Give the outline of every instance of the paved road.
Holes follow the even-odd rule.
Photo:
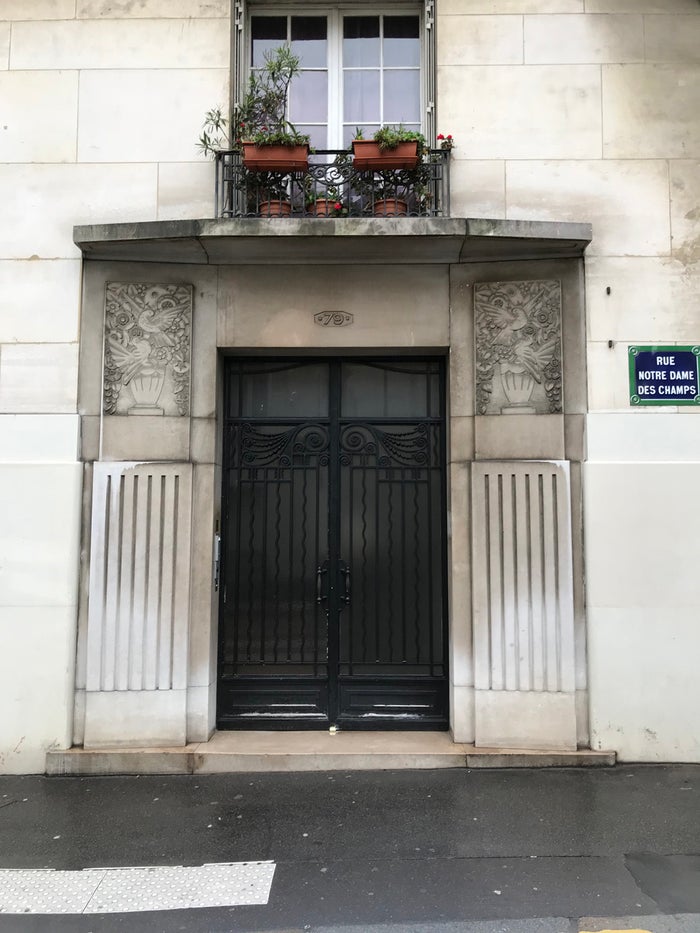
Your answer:
[[[275,872],[267,905],[95,915],[0,915],[0,933],[91,933],[177,931],[185,933],[298,933],[576,933],[580,930],[639,929],[657,933],[700,933],[700,766],[630,766],[599,770],[542,770],[354,772],[157,777],[78,778],[0,777],[0,869],[80,869],[116,866],[200,866],[206,863],[274,861]]]

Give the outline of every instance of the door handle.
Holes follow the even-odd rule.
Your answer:
[[[316,576],[316,602],[320,604],[327,598],[327,594],[323,592],[323,575],[327,573],[327,560],[323,564],[318,566]]]
[[[349,565],[343,561],[340,561],[340,573],[342,573],[344,577],[344,592],[341,598],[344,604],[349,606],[351,599],[351,575]]]

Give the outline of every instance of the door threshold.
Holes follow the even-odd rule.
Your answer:
[[[463,768],[570,767],[613,766],[616,759],[615,752],[584,749],[569,751],[554,750],[477,748],[473,745],[454,742],[449,732],[286,732],[227,731],[214,733],[210,741],[177,747],[120,747],[96,749],[75,748],[47,752],[46,773],[50,775],[171,774],[197,774],[267,772],[380,770]]]

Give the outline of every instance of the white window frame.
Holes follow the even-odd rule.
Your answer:
[[[327,149],[343,149],[342,24],[343,15],[419,15],[420,67],[420,103],[421,129],[430,144],[434,144],[435,133],[434,118],[434,77],[432,69],[435,58],[434,0],[425,0],[421,3],[387,3],[377,6],[372,3],[330,5],[326,3],[289,4],[247,3],[243,0],[234,0],[232,63],[233,84],[232,97],[234,102],[239,101],[243,95],[251,65],[250,54],[250,21],[252,16],[325,16],[328,20],[328,47],[327,62],[328,84],[328,134]]]

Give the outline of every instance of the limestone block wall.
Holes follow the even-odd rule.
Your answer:
[[[43,771],[46,748],[70,745],[72,728],[82,473],[78,398],[78,347],[81,312],[81,255],[71,240],[73,224],[212,216],[214,168],[196,152],[195,143],[205,110],[228,99],[229,0],[143,0],[116,3],[98,0],[4,0],[0,5],[0,302],[0,639],[3,645],[0,674],[0,771]]]
[[[452,165],[452,209],[459,216],[591,221],[595,235],[586,255],[586,299],[588,407],[584,474],[588,653],[592,745],[616,749],[625,760],[700,760],[699,688],[693,659],[700,653],[700,627],[696,624],[700,585],[693,559],[697,549],[695,491],[700,481],[700,408],[629,409],[627,356],[629,344],[696,344],[700,339],[700,9],[696,0],[438,0],[438,131],[456,136]]]
[[[693,664],[700,648],[700,629],[694,622],[699,592],[692,516],[700,472],[700,421],[696,409],[630,410],[627,401],[627,348],[630,343],[692,343],[700,339],[698,317],[700,293],[700,7],[696,0],[437,0],[438,60],[438,131],[453,134],[452,209],[455,216],[590,221],[595,234],[586,259],[588,399],[585,498],[592,743],[633,759],[700,760],[699,684]],[[0,707],[15,712],[0,719],[0,771],[42,771],[46,747],[69,744],[73,697],[81,479],[78,386],[78,343],[81,325],[80,258],[70,236],[73,224],[211,216],[213,209],[213,171],[194,149],[204,110],[228,99],[230,46],[229,0],[4,0],[0,5],[0,205],[0,637],[5,648],[0,665]]]

